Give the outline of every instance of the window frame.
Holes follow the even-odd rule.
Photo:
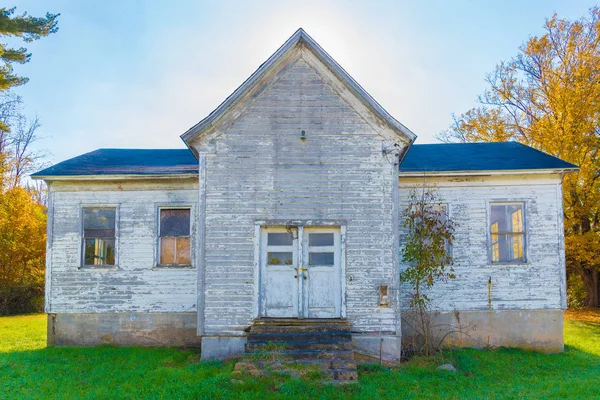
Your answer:
[[[195,209],[194,204],[178,203],[177,204],[167,205],[160,204],[155,207],[156,211],[155,226],[156,226],[154,243],[155,249],[155,256],[154,269],[193,269],[195,264],[195,254],[194,247],[195,240],[194,231]],[[190,227],[189,236],[177,236],[180,237],[189,237],[190,243],[190,262],[187,264],[160,264],[161,250],[161,237],[160,232],[161,214],[161,210],[171,210],[173,209],[186,209],[190,211]]]
[[[104,270],[108,269],[110,270],[119,268],[119,259],[120,237],[119,223],[120,215],[120,204],[111,203],[111,204],[102,203],[100,204],[82,204],[79,208],[79,236],[80,248],[79,255],[80,257],[78,269],[100,269]],[[114,264],[91,265],[85,264],[85,243],[84,212],[85,208],[111,208],[115,209],[115,220],[114,253]]]
[[[486,226],[487,234],[487,252],[488,264],[493,266],[504,265],[520,265],[529,264],[529,259],[527,251],[528,249],[528,245],[527,200],[493,200],[487,202],[487,222]],[[520,204],[522,212],[523,228],[522,234],[523,240],[523,260],[505,261],[493,261],[492,234],[492,206],[514,206]]]

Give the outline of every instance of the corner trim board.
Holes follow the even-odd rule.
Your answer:
[[[197,271],[197,306],[197,334],[201,337],[204,333],[204,320],[205,298],[205,249],[206,225],[206,154],[199,154],[199,180],[197,218],[197,255],[196,259]]]

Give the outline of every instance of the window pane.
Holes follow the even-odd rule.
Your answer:
[[[311,253],[313,252],[309,253],[309,265],[334,265],[334,253],[332,252],[320,253]]]
[[[190,236],[190,209],[160,209],[160,236]]]
[[[492,234],[492,262],[511,262],[524,261],[524,234]]]
[[[292,265],[293,263],[293,253],[291,252],[269,252],[267,256],[268,259],[267,262],[268,265]]]
[[[334,244],[334,234],[332,233],[312,233],[310,234],[309,235],[309,246],[333,246]]]
[[[502,233],[507,232],[506,213],[506,205],[491,205],[491,226],[498,232]]]
[[[510,232],[523,232],[522,205],[516,205],[514,206],[507,206],[507,211],[510,218]]]
[[[176,239],[173,237],[164,237],[160,239],[160,264],[166,265],[167,264],[175,264],[175,243]]]
[[[176,263],[181,265],[186,264],[190,264],[190,237],[178,237],[176,241]]]
[[[89,208],[87,207],[83,209],[83,218],[84,230],[97,230],[95,229],[104,230],[106,229],[111,230],[115,230],[115,218],[116,208]]]
[[[293,244],[293,235],[289,233],[285,232],[287,233],[268,233],[268,245],[275,246],[288,246]]]
[[[496,225],[497,232],[502,233],[519,233],[523,232],[523,204],[516,204],[512,205],[491,205],[491,222],[493,228]]]
[[[499,235],[497,234],[493,234],[491,235],[492,245],[492,262],[496,262],[500,261],[500,254]],[[492,227],[492,232],[494,232],[494,224]]]
[[[115,236],[115,230],[113,229],[84,229],[84,237],[91,238],[114,238]]]
[[[513,235],[509,238],[511,239],[512,259],[514,261],[522,261],[524,257],[523,256],[523,237],[522,233],[517,235]]]
[[[94,239],[84,239],[84,265],[114,265],[114,239],[105,239],[98,238]]]

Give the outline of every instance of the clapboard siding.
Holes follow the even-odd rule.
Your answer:
[[[564,263],[561,201],[562,197],[559,175],[518,175],[513,176],[478,178],[400,178],[400,213],[406,208],[408,196],[413,185],[423,185],[434,188],[442,200],[448,204],[450,217],[457,224],[453,253],[456,278],[444,283],[438,283],[432,294],[434,308],[441,310],[498,310],[535,309],[564,309],[565,301]],[[526,264],[493,264],[489,262],[489,202],[506,201],[523,202],[525,206],[526,248]],[[403,309],[407,306],[410,287],[404,286],[401,291],[403,295]],[[405,231],[401,223],[400,246]],[[491,296],[488,295],[488,283],[491,279]]]
[[[176,182],[155,182],[149,187],[147,183],[123,182],[116,184],[89,181],[52,184],[52,223],[51,282],[48,295],[49,307],[47,311],[53,313],[111,312],[180,312],[196,310],[196,269],[156,269],[157,235],[157,210],[158,206],[183,205],[192,206],[194,213],[197,207],[197,181],[184,181]],[[117,218],[117,268],[100,269],[81,267],[81,207],[95,205],[109,205],[118,207]],[[195,242],[195,224],[192,224],[192,241]],[[191,262],[195,267],[195,258]]]
[[[206,184],[204,300],[204,331],[206,335],[243,334],[243,329],[252,323],[255,313],[257,276],[254,264],[255,228],[258,221],[278,220],[283,221],[343,221],[346,227],[346,292],[347,316],[356,331],[396,331],[395,311],[379,309],[379,284],[391,285],[394,278],[393,253],[395,220],[393,216],[392,191],[397,178],[393,173],[393,167],[382,155],[382,138],[325,80],[318,66],[311,65],[301,58],[293,64],[211,143],[202,142],[196,146],[198,151],[206,154]],[[306,132],[306,141],[299,140],[302,129]]]

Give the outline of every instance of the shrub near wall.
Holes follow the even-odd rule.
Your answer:
[[[43,310],[44,279],[45,267],[46,218],[44,206],[33,201],[31,194],[25,189],[21,187],[15,187],[0,193],[0,315],[5,315],[41,311]]]

